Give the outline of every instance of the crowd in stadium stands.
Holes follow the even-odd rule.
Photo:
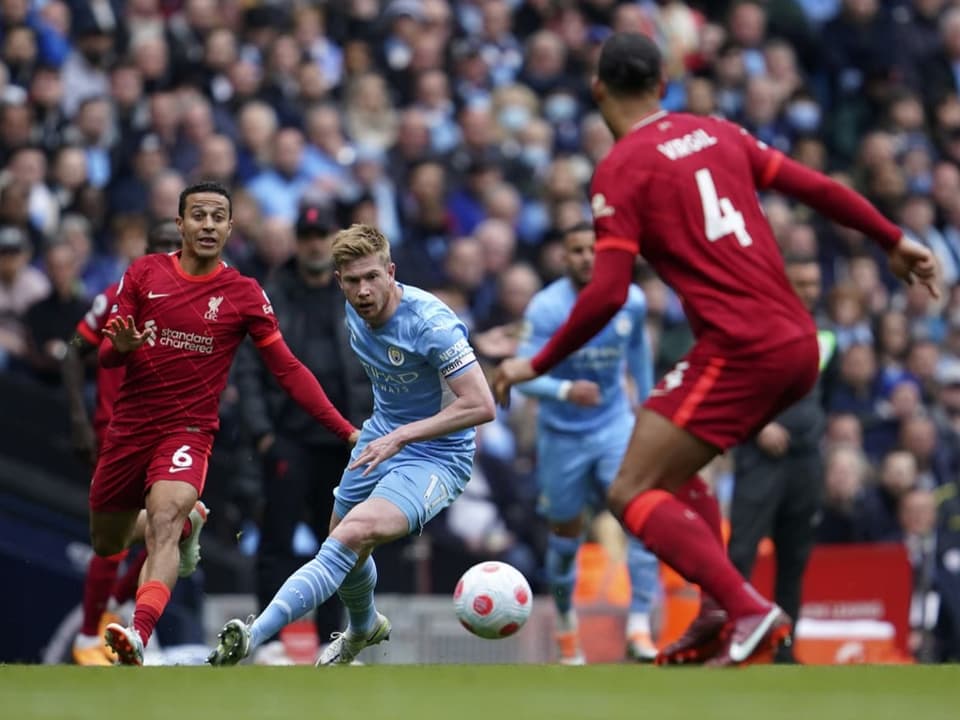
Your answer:
[[[668,58],[667,109],[726,116],[776,148],[859,189],[911,236],[931,246],[942,266],[943,298],[931,301],[924,289],[898,286],[873,244],[773,195],[760,198],[786,254],[818,257],[825,283],[818,321],[838,335],[839,367],[828,396],[829,424],[824,439],[823,542],[903,540],[915,564],[918,589],[938,589],[945,604],[960,605],[960,5],[946,0],[739,0],[707,2],[586,0],[334,0],[306,2],[215,0],[0,0],[0,369],[54,385],[71,331],[94,295],[119,278],[130,261],[143,252],[149,223],[176,215],[178,194],[186,182],[217,179],[233,189],[234,231],[227,250],[231,263],[263,282],[290,259],[296,245],[294,225],[302,202],[327,204],[342,224],[373,222],[391,239],[400,279],[436,292],[464,318],[482,355],[492,362],[515,351],[518,322],[531,295],[562,272],[557,232],[590,215],[587,190],[593,166],[613,141],[590,99],[588,78],[600,44],[611,31],[640,31],[654,37]],[[481,430],[477,477],[437,531],[479,557],[497,554],[532,574],[542,552],[535,516],[533,403],[517,401],[510,412]],[[647,293],[659,375],[669,369],[691,342],[679,299],[641,266],[636,278]],[[236,392],[228,389],[222,445],[243,445],[243,427],[230,420]],[[721,461],[713,473],[722,492],[728,471]]]

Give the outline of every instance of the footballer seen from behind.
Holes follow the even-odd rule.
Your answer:
[[[136,599],[132,627],[108,624],[104,638],[123,664],[142,665],[144,648],[169,599],[177,577],[192,573],[199,558],[199,532],[206,515],[196,513],[205,482],[208,460],[219,423],[219,398],[226,385],[229,368],[239,344],[249,333],[268,368],[294,400],[346,443],[360,434],[331,404],[315,377],[292,355],[281,334],[269,300],[255,279],[243,276],[221,259],[232,225],[231,195],[221,184],[206,182],[189,186],[180,194],[177,222],[182,241],[180,252],[142,257],[129,266],[121,282],[99,348],[100,365],[126,369],[90,487],[91,540],[98,556],[114,556],[138,539],[145,539],[148,554]]]
[[[593,97],[617,142],[596,168],[591,189],[597,253],[592,280],[579,295],[567,321],[533,358],[510,358],[500,365],[494,382],[499,400],[506,403],[510,387],[547,372],[602,329],[627,299],[636,254],[640,254],[681,298],[697,344],[655,387],[639,412],[622,465],[608,493],[608,503],[628,532],[705,593],[700,613],[682,637],[659,653],[658,663],[738,665],[767,659],[789,636],[791,619],[744,580],[725,556],[717,501],[697,473],[717,455],[747,439],[810,390],[819,373],[819,352],[815,324],[789,283],[774,235],[758,201],[758,193],[769,188],[796,198],[832,220],[865,233],[886,250],[892,271],[903,280],[921,283],[938,294],[936,266],[928,248],[907,238],[858,193],[796,162],[724,119],[669,112],[660,106],[665,84],[661,53],[651,38],[635,33],[616,33],[603,42],[592,87]]]
[[[332,245],[337,278],[346,298],[346,318],[352,347],[371,380],[374,396],[374,412],[366,422],[336,492],[330,533],[316,556],[291,576],[255,621],[230,620],[220,633],[218,645],[207,660],[214,665],[233,665],[249,655],[257,646],[338,592],[348,612],[349,624],[322,652],[317,665],[350,664],[361,650],[389,638],[391,622],[376,610],[373,594],[378,574],[371,553],[378,546],[419,531],[462,493],[471,475],[475,449],[475,427],[494,419],[494,400],[462,324],[452,310],[431,294],[396,281],[388,241],[376,227],[355,225],[338,233]]]

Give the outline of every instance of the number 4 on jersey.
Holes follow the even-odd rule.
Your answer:
[[[745,227],[743,215],[735,209],[729,198],[719,198],[712,176],[709,169],[704,168],[697,171],[695,175],[704,213],[705,229],[706,236],[709,241],[713,242],[729,235],[734,235],[741,246],[746,247],[752,245],[752,239]]]

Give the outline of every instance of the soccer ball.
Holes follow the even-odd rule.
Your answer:
[[[470,632],[482,638],[493,639],[507,637],[517,632],[529,618],[532,607],[532,591],[526,579],[516,568],[503,562],[487,561],[476,565],[466,571],[457,584],[453,596],[455,611],[460,623]]]

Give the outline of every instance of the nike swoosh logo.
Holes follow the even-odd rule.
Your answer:
[[[168,470],[168,472],[172,474],[185,471],[191,469],[191,467],[175,467],[171,466]]]
[[[779,617],[780,611],[775,607],[769,612],[753,632],[743,643],[732,642],[730,646],[729,655],[730,659],[736,663],[744,662],[756,648],[763,636],[767,633],[774,622]]]
[[[149,291],[147,295],[148,299],[155,299],[169,296],[172,293],[167,293],[159,294],[152,292],[154,291]]]

